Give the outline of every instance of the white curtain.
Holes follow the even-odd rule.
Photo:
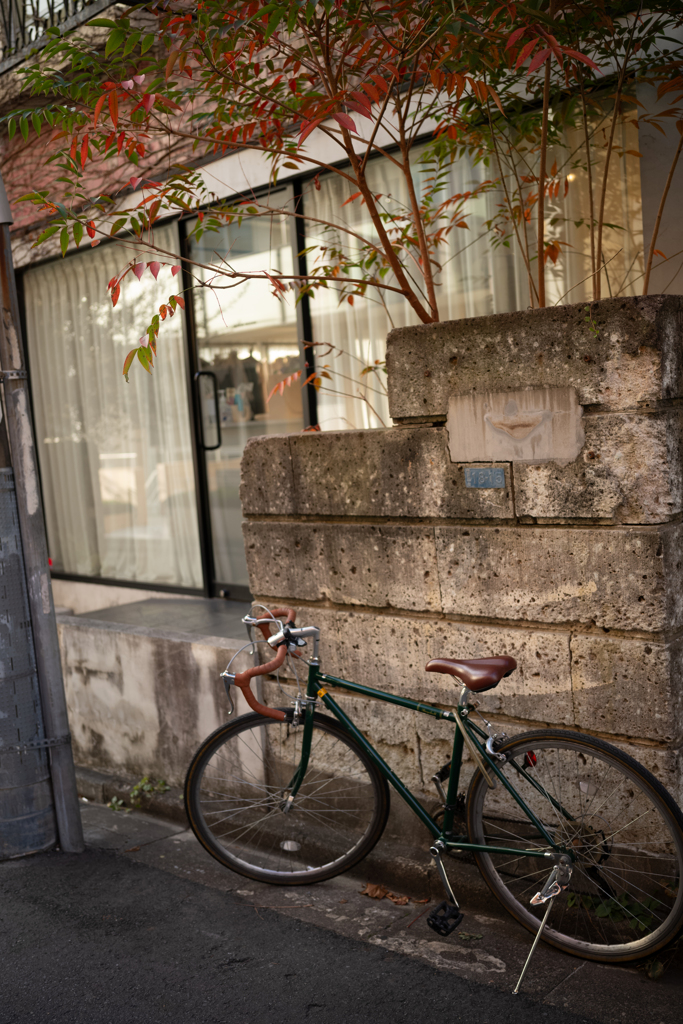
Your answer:
[[[183,320],[180,311],[161,326],[155,370],[151,376],[137,362],[131,367],[130,384],[122,376],[123,363],[161,303],[178,291],[178,280],[164,267],[155,281],[148,270],[140,281],[131,273],[125,279],[117,306],[113,308],[105,286],[130,260],[130,253],[111,243],[29,270],[24,277],[28,344],[38,447],[50,552],[55,570],[86,576],[199,588],[202,578],[189,415]],[[178,252],[177,228],[172,225],[156,231],[157,245]]]
[[[351,305],[331,288],[317,291],[311,301],[317,367],[330,373],[318,394],[318,416],[322,429],[367,428],[390,424],[384,374],[379,370],[362,374],[363,369],[385,359],[387,332],[393,328],[421,322],[404,297],[386,291],[383,303],[374,289]],[[516,244],[492,246],[486,222],[495,216],[504,196],[492,190],[468,201],[466,208],[467,229],[455,228],[437,254],[442,267],[436,281],[440,320],[453,320],[526,308],[530,304],[528,276]],[[640,209],[640,177],[633,126],[621,126],[621,155],[612,160],[605,221],[624,227],[606,229],[603,250],[611,280],[605,282],[605,295],[615,281],[613,293],[632,294],[638,290],[629,283],[642,265],[642,221]],[[568,139],[569,146],[557,157],[570,181],[568,195],[549,200],[545,236],[561,235],[572,243],[554,264],[548,263],[548,303],[584,301],[590,293],[590,237],[584,214],[588,204],[584,172],[576,166],[575,139]],[[351,254],[358,243],[345,232],[324,227],[312,219],[343,224],[374,243],[378,239],[365,206],[357,199],[344,205],[355,190],[339,176],[331,174],[319,178],[319,190],[309,185],[306,192],[307,239],[309,270],[326,259],[319,247],[336,246]],[[368,163],[368,181],[386,209],[396,211],[398,202],[405,207],[407,196],[403,174],[386,158],[376,158]],[[490,176],[489,169],[464,157],[453,164],[439,201],[471,190]],[[423,149],[414,150],[415,189],[420,190],[432,170],[418,162]],[[596,181],[601,180],[602,151],[594,150]],[[535,240],[532,224],[529,230],[529,243],[533,256]]]

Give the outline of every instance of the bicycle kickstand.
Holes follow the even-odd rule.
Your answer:
[[[541,891],[535,894],[530,901],[532,905],[548,904],[519,978],[516,986],[512,994],[518,994],[534,953],[540,940],[555,899],[568,885],[572,872],[571,863],[567,857],[563,856],[553,869],[546,883]]]

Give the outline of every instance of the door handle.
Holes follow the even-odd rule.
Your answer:
[[[212,371],[202,370],[195,373],[195,381],[197,385],[200,409],[201,439],[201,444],[204,450],[209,451],[216,450],[220,448],[222,444],[218,390],[217,379]],[[213,401],[214,407],[215,423],[216,443],[212,445],[206,443],[205,405],[201,381],[201,377],[210,378],[212,385]]]

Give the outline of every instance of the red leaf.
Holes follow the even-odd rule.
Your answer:
[[[175,265],[171,267],[171,272],[173,276],[176,276],[181,269],[181,265]]]
[[[366,91],[373,102],[378,103],[380,100],[380,95],[378,89],[373,85],[369,83],[365,83],[360,87]]]
[[[372,117],[365,106],[361,106],[360,104],[350,100],[346,100],[346,105],[360,115],[372,120]]]
[[[144,271],[145,267],[144,263],[136,263],[133,268],[133,271],[137,278],[140,280]]]
[[[120,285],[121,284],[117,283],[112,292],[112,305],[115,307],[117,303],[120,296]]]
[[[158,274],[161,268],[161,264],[157,261],[153,261],[147,264],[147,265],[155,280],[158,278]]]
[[[115,128],[118,126],[118,99],[116,90],[112,90],[109,94],[109,109],[112,122]]]
[[[333,113],[332,115],[333,119],[343,127],[357,133],[357,129],[353,119],[346,114],[342,113]]]
[[[589,58],[579,52],[569,48],[563,47],[564,53],[573,58],[580,61],[595,70],[600,71],[599,66]]]
[[[531,74],[548,59],[552,52],[549,47],[538,52],[531,62],[529,66],[527,74]]]
[[[523,25],[523,27],[516,29],[511,35],[506,46],[506,49],[509,49],[514,46],[518,39],[527,31],[527,27]]]
[[[529,56],[537,44],[538,42],[538,37],[525,45],[519,55],[514,68],[519,68]]]
[[[181,296],[177,295],[175,297],[176,301],[181,308],[185,310],[185,302],[184,300]]]
[[[368,111],[368,115],[371,110],[371,103],[366,96],[362,93],[355,91],[351,92],[351,98],[355,100]]]
[[[371,77],[376,86],[385,93],[388,93],[390,88],[386,81],[376,74],[372,74]]]
[[[87,222],[86,229],[89,237],[94,239],[96,231],[95,226],[95,222],[91,220],[91,221]]]
[[[137,189],[138,185],[142,179],[138,177],[131,177],[129,180],[129,184],[134,190]]]
[[[107,98],[106,93],[103,93],[96,103],[94,111],[94,116],[93,127],[96,127],[99,116],[101,112],[103,106]]]
[[[86,134],[83,138],[81,146],[81,151],[80,155],[81,167],[84,168],[87,160],[88,152],[88,135]]]
[[[304,122],[303,124],[301,133],[299,139],[299,146],[307,138],[310,133],[322,123],[323,118],[318,118],[311,121]]]
[[[344,206],[353,201],[361,195],[360,191],[354,194],[341,205]]]

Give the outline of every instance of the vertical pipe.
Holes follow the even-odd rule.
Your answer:
[[[12,375],[3,381],[8,430],[11,448],[29,603],[46,740],[64,740],[69,734],[68,719],[49,569],[47,547],[29,402],[15,278],[13,269],[9,226],[12,220],[5,190],[0,177],[0,368]],[[84,845],[71,744],[67,740],[50,747],[51,773],[59,842],[63,852],[82,852]]]

